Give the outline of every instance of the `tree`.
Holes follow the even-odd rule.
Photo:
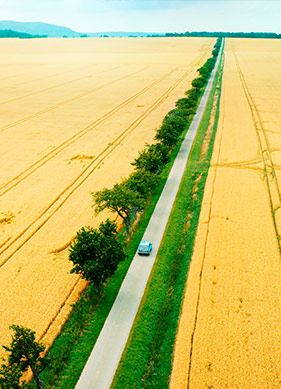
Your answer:
[[[180,135],[183,131],[186,125],[186,120],[180,115],[176,113],[172,113],[171,115],[167,115],[164,119],[161,128],[157,130],[155,138],[156,140],[160,140],[164,145],[170,147],[168,148],[172,148],[178,141]]]
[[[202,77],[199,77],[195,78],[192,82],[192,86],[195,88],[201,89],[205,84],[206,80]]]
[[[195,113],[194,104],[187,98],[180,98],[176,103],[177,111],[179,110],[184,112],[186,116],[189,115],[193,114]]]
[[[133,191],[137,192],[144,200],[147,200],[148,198],[156,187],[159,182],[159,177],[150,172],[143,169],[136,170],[138,171],[132,173],[127,180],[127,184],[129,188]]]
[[[157,143],[155,144],[147,145],[147,148],[139,152],[139,157],[135,159],[133,163],[130,163],[137,169],[144,170],[155,175],[160,173],[164,166],[169,160],[169,148],[161,143]]]
[[[167,122],[166,122],[162,124],[161,128],[157,130],[155,137],[155,140],[159,140],[166,146],[170,149],[176,144],[178,140],[178,136],[176,132],[174,130],[171,124]]]
[[[125,180],[118,184],[115,184],[113,188],[111,189],[104,188],[103,190],[93,193],[92,194],[94,202],[95,214],[99,213],[105,209],[109,209],[110,211],[118,214],[123,220],[126,226],[127,234],[129,236],[129,230],[132,220],[136,218],[136,214],[144,208],[145,203],[144,199],[140,195],[140,194],[134,191],[130,188]]]
[[[97,289],[114,273],[118,265],[118,263],[126,258],[126,254],[125,254],[121,244],[118,240],[116,223],[108,219],[103,223],[101,223],[98,230],[91,227],[83,228],[77,233],[77,236],[70,248],[69,260],[72,260],[74,266],[70,273],[82,274],[82,277],[89,281],[93,282]]]
[[[164,122],[166,122],[170,123],[176,132],[176,133],[180,135],[184,130],[186,126],[186,121],[187,121],[185,117],[183,117],[182,113],[178,111],[174,111],[170,113],[165,117]]]
[[[215,63],[215,62],[214,58],[209,58],[202,67],[199,68],[198,71],[202,78],[207,82],[208,78],[209,78]]]
[[[14,325],[10,326],[14,333],[10,347],[3,346],[5,350],[9,352],[8,363],[5,368],[2,364],[1,370],[1,374],[3,374],[5,378],[12,380],[13,373],[14,375],[15,382],[11,381],[13,386],[10,388],[17,388],[16,381],[20,379],[21,375],[30,368],[31,370],[38,389],[43,389],[43,383],[39,376],[46,366],[47,360],[42,358],[40,355],[45,349],[44,345],[35,341],[35,332],[22,326]]]
[[[3,364],[0,368],[0,388],[3,389],[22,389],[26,387],[25,383],[23,381],[20,385],[20,380],[22,376],[22,373],[18,365],[14,364],[11,365],[7,364],[8,365]]]
[[[185,92],[185,93],[188,97],[188,99],[192,107],[196,107],[199,98],[201,93],[201,90],[197,88],[192,88]]]

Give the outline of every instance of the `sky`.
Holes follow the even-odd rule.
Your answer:
[[[125,31],[130,32],[174,32],[197,31],[241,31],[248,32],[253,31],[274,32],[281,33],[281,0],[154,0],[20,0],[0,0],[0,19],[30,22],[42,22],[60,25],[71,28],[79,32]]]

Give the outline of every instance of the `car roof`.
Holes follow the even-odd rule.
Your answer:
[[[147,241],[142,241],[141,240],[140,245],[148,245],[152,243],[148,241]]]

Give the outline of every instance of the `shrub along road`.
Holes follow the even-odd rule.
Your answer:
[[[75,389],[96,389],[109,388],[113,378],[131,329],[136,314],[140,303],[159,248],[166,226],[186,165],[190,151],[206,106],[217,68],[220,60],[221,52],[220,52],[214,69],[212,73],[195,115],[172,168],[160,198],[145,232],[142,240],[148,240],[153,242],[153,250],[149,257],[141,257],[136,253],[113,306],[90,356]]]

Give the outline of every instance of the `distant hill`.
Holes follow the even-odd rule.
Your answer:
[[[140,32],[98,32],[94,33],[86,32],[78,32],[66,27],[39,22],[23,22],[0,20],[0,30],[6,30],[6,32],[0,32],[0,37],[10,33],[9,37],[17,37],[24,38],[44,36],[53,37],[231,37],[254,38],[264,38],[279,39],[281,38],[281,34],[265,32],[252,32],[248,33],[242,32],[222,32],[194,31],[190,32],[188,31],[184,33],[166,33]],[[19,36],[20,33],[25,34],[29,34],[32,36]],[[6,33],[8,29],[10,32]]]
[[[6,21],[0,21],[0,30],[12,30],[33,35],[46,35],[49,37],[61,37],[65,36],[72,37],[80,37],[82,34],[66,27],[50,24],[38,22],[22,22],[10,21],[4,20]]]
[[[41,35],[33,35],[21,32],[10,30],[0,30],[0,38],[19,38],[23,39],[38,38],[42,38],[47,36]]]
[[[87,35],[87,37],[99,37],[103,36],[114,37],[130,37],[128,36],[140,37],[144,36],[144,37],[153,35],[155,33],[139,32],[102,32],[92,33],[78,32],[63,26],[61,26],[39,22],[20,22],[14,21],[0,20],[0,30],[13,30],[15,31],[33,35],[42,35],[50,37],[78,37]],[[163,34],[157,34],[161,36]]]

